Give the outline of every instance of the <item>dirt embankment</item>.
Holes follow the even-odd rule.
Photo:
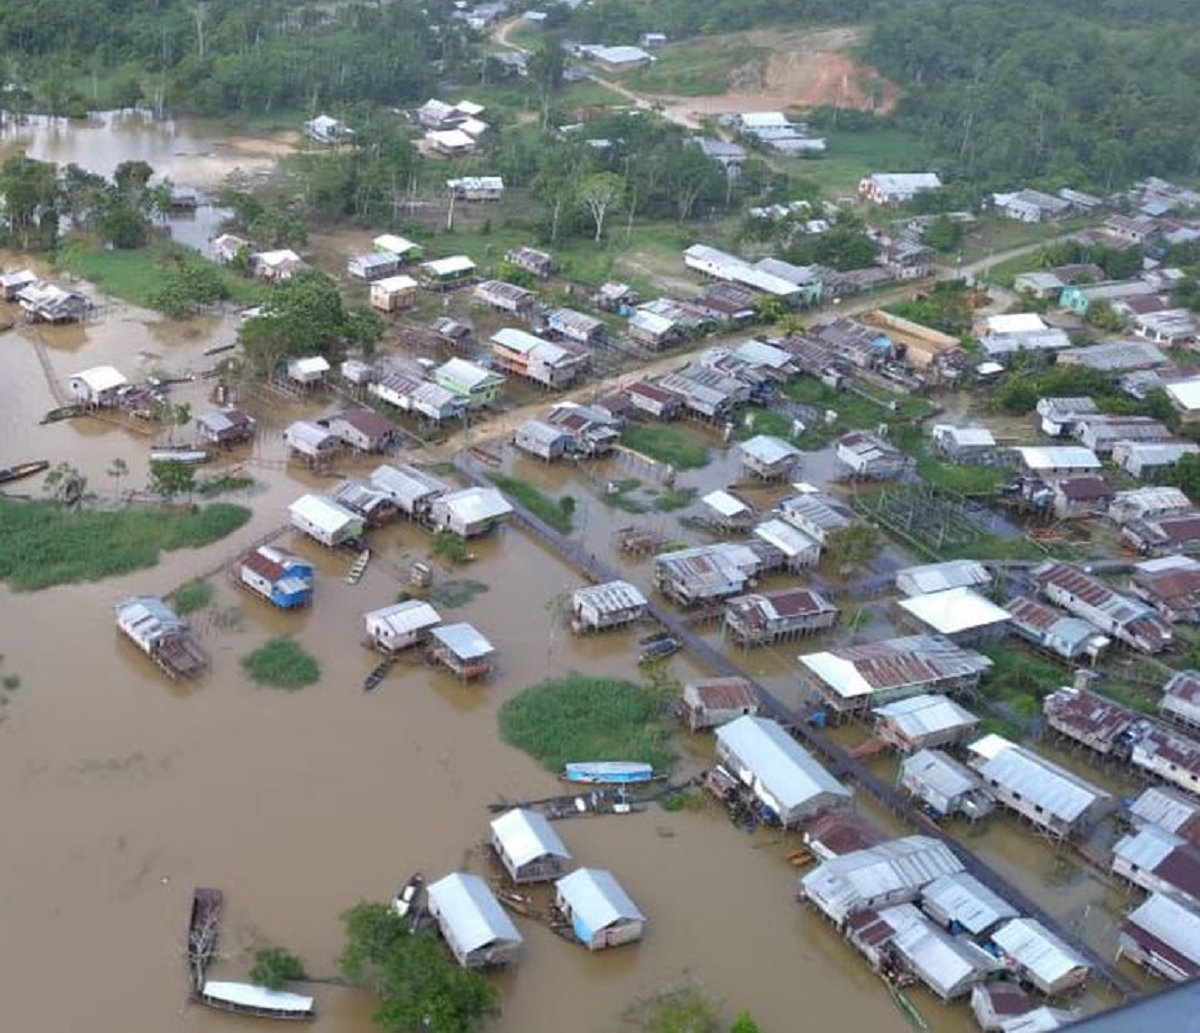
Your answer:
[[[678,121],[693,121],[701,117],[739,111],[804,108],[828,106],[887,113],[894,109],[900,94],[900,88],[848,52],[862,39],[865,30],[857,28],[775,33],[764,29],[731,36],[768,51],[764,59],[733,69],[729,76],[730,90],[719,95],[699,97],[656,97],[668,116]]]

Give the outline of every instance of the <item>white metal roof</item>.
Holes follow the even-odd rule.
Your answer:
[[[739,447],[744,454],[766,465],[771,465],[789,458],[801,456],[800,450],[783,439],[770,435],[758,435],[741,443]]]
[[[783,552],[786,557],[791,558],[804,555],[815,549],[819,549],[819,544],[803,532],[781,519],[771,518],[757,525],[753,531],[754,535]]]
[[[1170,398],[1181,408],[1187,411],[1200,409],[1200,377],[1167,384],[1165,389]]]
[[[455,255],[422,263],[421,268],[436,276],[445,276],[468,272],[475,270],[475,264],[470,257],[463,255]]]
[[[963,427],[947,424],[938,424],[933,427],[933,434],[937,437],[939,433],[953,440],[959,447],[993,447],[996,443],[995,438],[991,431],[986,428],[978,427]]]
[[[890,719],[905,734],[912,737],[918,737],[955,728],[968,727],[977,724],[978,720],[972,713],[944,695],[936,694],[920,694],[875,708],[873,713]]]
[[[750,770],[755,781],[787,812],[823,793],[848,798],[852,793],[839,782],[806,750],[774,720],[750,715],[745,715],[717,728],[716,738]]]
[[[581,868],[556,881],[555,888],[570,908],[590,930],[600,930],[620,920],[645,922],[644,915],[609,871],[595,868]]]
[[[723,517],[731,517],[750,512],[750,507],[740,499],[726,491],[717,489],[702,497],[700,501]]]
[[[449,379],[469,390],[492,382],[503,381],[502,376],[471,361],[455,357],[450,359],[434,371],[434,376]]]
[[[629,45],[616,45],[612,46],[596,46],[590,52],[595,59],[614,64],[630,63],[653,60],[652,56],[640,47]]]
[[[1144,790],[1130,806],[1130,815],[1136,819],[1155,825],[1173,833],[1178,831],[1182,826],[1200,812],[1200,803],[1186,798],[1180,794],[1164,788],[1154,786]]]
[[[481,114],[486,110],[484,105],[478,103],[468,99],[464,99],[457,102],[454,106],[455,109],[469,116],[477,116]]]
[[[1028,333],[1047,329],[1048,325],[1041,315],[1037,313],[1010,313],[993,315],[986,317],[986,326],[989,333],[1000,335],[1010,333]]]
[[[782,369],[794,361],[790,353],[771,344],[755,339],[751,339],[744,342],[733,349],[733,355],[738,358],[753,365],[773,369]]]
[[[949,919],[956,921],[973,935],[977,935],[1004,919],[1016,917],[1018,913],[1015,908],[969,873],[964,871],[941,877],[926,887],[922,892],[923,902],[934,906]]]
[[[313,1011],[314,997],[287,992],[271,990],[261,986],[239,982],[206,980],[202,989],[202,996],[244,1007],[300,1014],[307,1014]]]
[[[898,605],[924,624],[939,633],[948,635],[1007,622],[1011,614],[968,587],[957,587],[899,600]]]
[[[373,245],[380,250],[389,252],[401,257],[413,250],[419,250],[420,246],[404,237],[393,234],[383,234],[373,238]]]
[[[1113,848],[1114,860],[1118,859],[1126,862],[1136,869],[1152,873],[1177,847],[1184,845],[1185,841],[1166,829],[1153,824],[1146,824],[1137,831],[1121,838]]]
[[[272,267],[283,266],[302,262],[299,255],[291,249],[279,249],[258,253],[255,257],[259,263]]]
[[[462,130],[455,128],[444,130],[431,130],[427,132],[425,138],[436,145],[452,149],[464,148],[469,149],[475,145],[474,138]]]
[[[1173,897],[1159,893],[1155,893],[1128,915],[1128,922],[1147,933],[1186,958],[1196,966],[1200,966],[1200,914]]]
[[[948,679],[984,673],[993,663],[981,654],[957,646],[943,637],[932,635],[913,635],[834,650],[800,655],[797,661],[843,699],[870,695],[876,692],[933,684]]]
[[[922,980],[943,997],[952,995],[963,983],[996,967],[995,961],[979,948],[970,943],[956,940],[926,920],[909,923],[892,936],[891,943]],[[880,912],[880,917],[887,920],[890,908]]]
[[[329,499],[319,495],[309,493],[302,496],[289,506],[289,511],[293,517],[298,517],[327,534],[333,534],[352,524],[362,525],[361,518]]]
[[[1081,446],[1034,446],[1032,447],[1017,447],[1015,450],[1029,469],[1034,471],[1058,469],[1099,469],[1103,464],[1092,450]],[[1200,391],[1198,391],[1196,404],[1200,405]]]
[[[896,585],[908,594],[933,593],[953,588],[991,584],[993,578],[987,567],[978,561],[961,559],[908,567],[896,571]],[[909,591],[902,582],[910,582],[915,591]]]
[[[431,604],[422,600],[410,599],[364,613],[364,620],[368,623],[378,623],[387,627],[393,634],[404,635],[434,627],[441,622],[440,616]]]
[[[319,448],[326,442],[337,437],[326,428],[308,420],[298,420],[289,425],[285,430],[285,439],[292,445],[305,445],[315,450]]]
[[[502,493],[496,488],[480,487],[471,487],[447,494],[438,501],[466,524],[498,518],[512,513],[513,509]]]
[[[83,382],[91,392],[98,393],[114,389],[123,386],[128,383],[127,378],[112,366],[105,365],[90,368],[72,375],[71,379]]]
[[[889,194],[900,194],[930,189],[939,189],[942,185],[940,178],[936,173],[924,172],[920,173],[873,173],[868,178],[878,187]]]
[[[288,361],[288,367],[289,373],[303,376],[328,372],[331,368],[327,359],[322,356],[295,357]]]
[[[459,658],[464,660],[477,659],[489,656],[496,651],[490,641],[471,624],[463,622],[433,628],[432,637],[439,642]]]
[[[407,275],[396,275],[374,281],[371,286],[372,291],[378,290],[388,293],[396,293],[417,288],[419,284],[415,279]]]
[[[404,464],[393,466],[385,464],[376,468],[370,475],[370,480],[373,486],[395,498],[417,499],[444,493],[447,489],[447,485],[435,477],[417,468]]]
[[[963,765],[940,750],[924,749],[901,761],[901,772],[903,776],[912,776],[949,801],[980,787],[982,783],[976,775]]]
[[[554,856],[570,860],[572,856],[547,819],[539,813],[521,808],[514,808],[490,822],[494,835],[500,842],[509,858],[519,867],[544,856]]]
[[[995,735],[989,735],[971,745],[970,750],[987,758],[975,766],[985,780],[994,780],[1001,786],[1037,806],[1041,806],[1047,814],[1067,822],[1074,822],[1096,803],[1109,798],[1108,793],[1035,753]]]
[[[645,607],[648,601],[639,588],[631,583],[623,580],[617,580],[611,582],[579,588],[573,594],[573,603],[577,606],[586,601],[591,601],[600,611],[611,611]]]
[[[1037,976],[1050,985],[1076,968],[1088,968],[1087,962],[1073,950],[1046,929],[1040,922],[1031,918],[1020,917],[1012,919],[994,933],[992,938],[1006,954],[1013,958],[1024,968]]]
[[[457,872],[450,874],[428,886],[427,895],[440,920],[451,929],[454,941],[467,954],[496,941],[523,942],[523,938],[482,878],[474,874]]]

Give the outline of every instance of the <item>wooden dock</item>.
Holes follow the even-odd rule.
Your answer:
[[[763,704],[762,713],[777,720],[818,757],[835,778],[851,781],[921,834],[937,839],[953,852],[968,872],[1010,903],[1022,914],[1036,919],[1085,958],[1094,975],[1126,999],[1141,994],[1132,981],[1116,969],[1111,961],[1089,946],[1008,879],[948,834],[896,787],[872,774],[863,763],[810,724],[808,715],[789,707],[780,697],[745,672],[686,625],[679,615],[652,600],[647,611],[669,632],[679,639],[693,656],[719,675],[744,678],[755,690]],[[561,535],[516,501],[512,501],[516,522],[555,551],[559,557],[598,582],[621,579],[621,574],[580,545]],[[473,484],[483,486],[491,484],[467,457],[460,453],[454,460],[455,469]]]

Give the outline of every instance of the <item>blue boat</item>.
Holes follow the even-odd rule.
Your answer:
[[[650,781],[654,777],[652,766],[645,763],[613,761],[601,761],[597,762],[566,763],[562,778],[571,782],[591,784],[624,784]]]

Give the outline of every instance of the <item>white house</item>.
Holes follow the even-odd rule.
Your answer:
[[[361,538],[364,533],[364,523],[362,518],[323,496],[309,493],[299,498],[289,506],[290,521],[293,526],[327,547],[334,548]]]
[[[418,599],[410,599],[365,613],[364,618],[365,631],[370,644],[375,648],[387,653],[393,653],[417,644],[435,627],[441,623],[441,617],[429,603]]]
[[[444,494],[433,501],[430,513],[434,525],[440,530],[449,531],[463,538],[478,536],[487,532],[498,526],[513,512],[513,507],[498,489],[483,487],[470,487],[454,492]]]
[[[555,902],[558,909],[568,920],[577,939],[592,951],[634,942],[642,937],[647,919],[608,870],[593,868],[580,868],[555,882]]]
[[[117,404],[122,391],[128,384],[127,378],[112,366],[96,366],[70,376],[68,384],[72,397],[77,401],[93,407],[110,407]]]

